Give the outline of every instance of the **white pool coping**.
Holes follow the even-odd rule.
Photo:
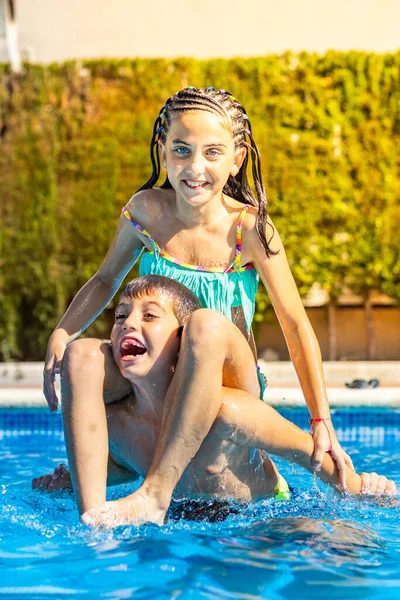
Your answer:
[[[342,362],[323,362],[329,402],[332,407],[351,406],[400,407],[400,361],[368,361]],[[24,362],[26,363],[0,363],[0,407],[47,407],[42,391],[43,369],[43,363]],[[266,390],[265,400],[273,406],[305,406],[304,397],[299,385],[292,363],[288,362],[267,362],[260,359],[259,363],[262,371],[268,376],[270,385]],[[343,383],[358,379],[368,380],[376,377],[381,382],[378,388],[348,389]]]
[[[327,389],[329,401],[331,407],[391,407],[400,407],[400,387],[386,387],[371,389],[353,389],[332,387]],[[24,387],[0,387],[0,407],[47,407],[41,388],[37,387],[28,388]],[[303,394],[300,388],[292,387],[272,387],[266,389],[265,400],[273,406],[297,406],[295,407],[305,406],[305,402]]]

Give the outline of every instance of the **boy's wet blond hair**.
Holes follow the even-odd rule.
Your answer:
[[[122,292],[121,297],[134,298],[141,298],[153,294],[161,294],[165,295],[170,299],[173,311],[180,325],[185,325],[193,312],[202,307],[196,295],[186,287],[180,283],[172,279],[159,275],[150,274],[135,279],[128,283]]]

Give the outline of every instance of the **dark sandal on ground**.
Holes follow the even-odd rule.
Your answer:
[[[351,389],[357,389],[376,388],[378,387],[380,383],[378,379],[372,379],[368,381],[364,379],[354,379],[353,381],[345,383],[346,387],[350,388]]]

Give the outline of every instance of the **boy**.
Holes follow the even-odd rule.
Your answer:
[[[204,499],[233,498],[246,501],[261,497],[273,496],[278,499],[288,498],[290,494],[286,483],[270,459],[264,461],[263,450],[290,460],[312,471],[311,460],[314,447],[312,437],[282,417],[270,406],[242,391],[221,387],[222,407],[211,429],[178,482],[174,472],[164,473],[163,493],[158,497],[142,487],[129,497],[89,508],[80,503],[79,489],[77,495],[83,522],[89,525],[112,526],[129,523],[139,524],[150,521],[162,524],[174,490],[175,495],[186,497],[199,496]],[[177,363],[183,327],[200,307],[198,300],[188,289],[175,281],[156,275],[150,275],[133,280],[124,290],[116,310],[111,342],[114,359],[124,377],[131,382],[132,392],[126,399],[106,406],[109,441],[108,485],[131,481],[146,474],[152,461],[158,438],[162,433],[160,428],[165,396]],[[32,481],[34,486],[50,490],[72,486],[68,470],[59,466],[53,474]],[[334,486],[338,480],[336,467],[330,456],[326,454],[318,476]],[[347,474],[348,490],[356,495],[361,492],[362,478],[348,468]],[[395,494],[395,484],[381,477],[376,485],[378,493]],[[226,333],[240,344],[244,336],[226,319]],[[73,456],[73,460],[78,461],[85,458]]]

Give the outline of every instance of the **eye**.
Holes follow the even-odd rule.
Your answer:
[[[116,313],[115,316],[115,320],[119,320],[127,318],[126,317],[126,315],[121,313]]]
[[[208,150],[207,154],[212,157],[216,157],[220,155],[220,152],[218,150],[214,149],[209,149],[211,150]]]
[[[173,150],[177,153],[177,155],[181,156],[185,156],[190,152],[188,148],[184,147],[177,147]]]
[[[144,314],[144,318],[151,320],[159,318],[158,315],[157,315],[153,313],[148,312]]]

